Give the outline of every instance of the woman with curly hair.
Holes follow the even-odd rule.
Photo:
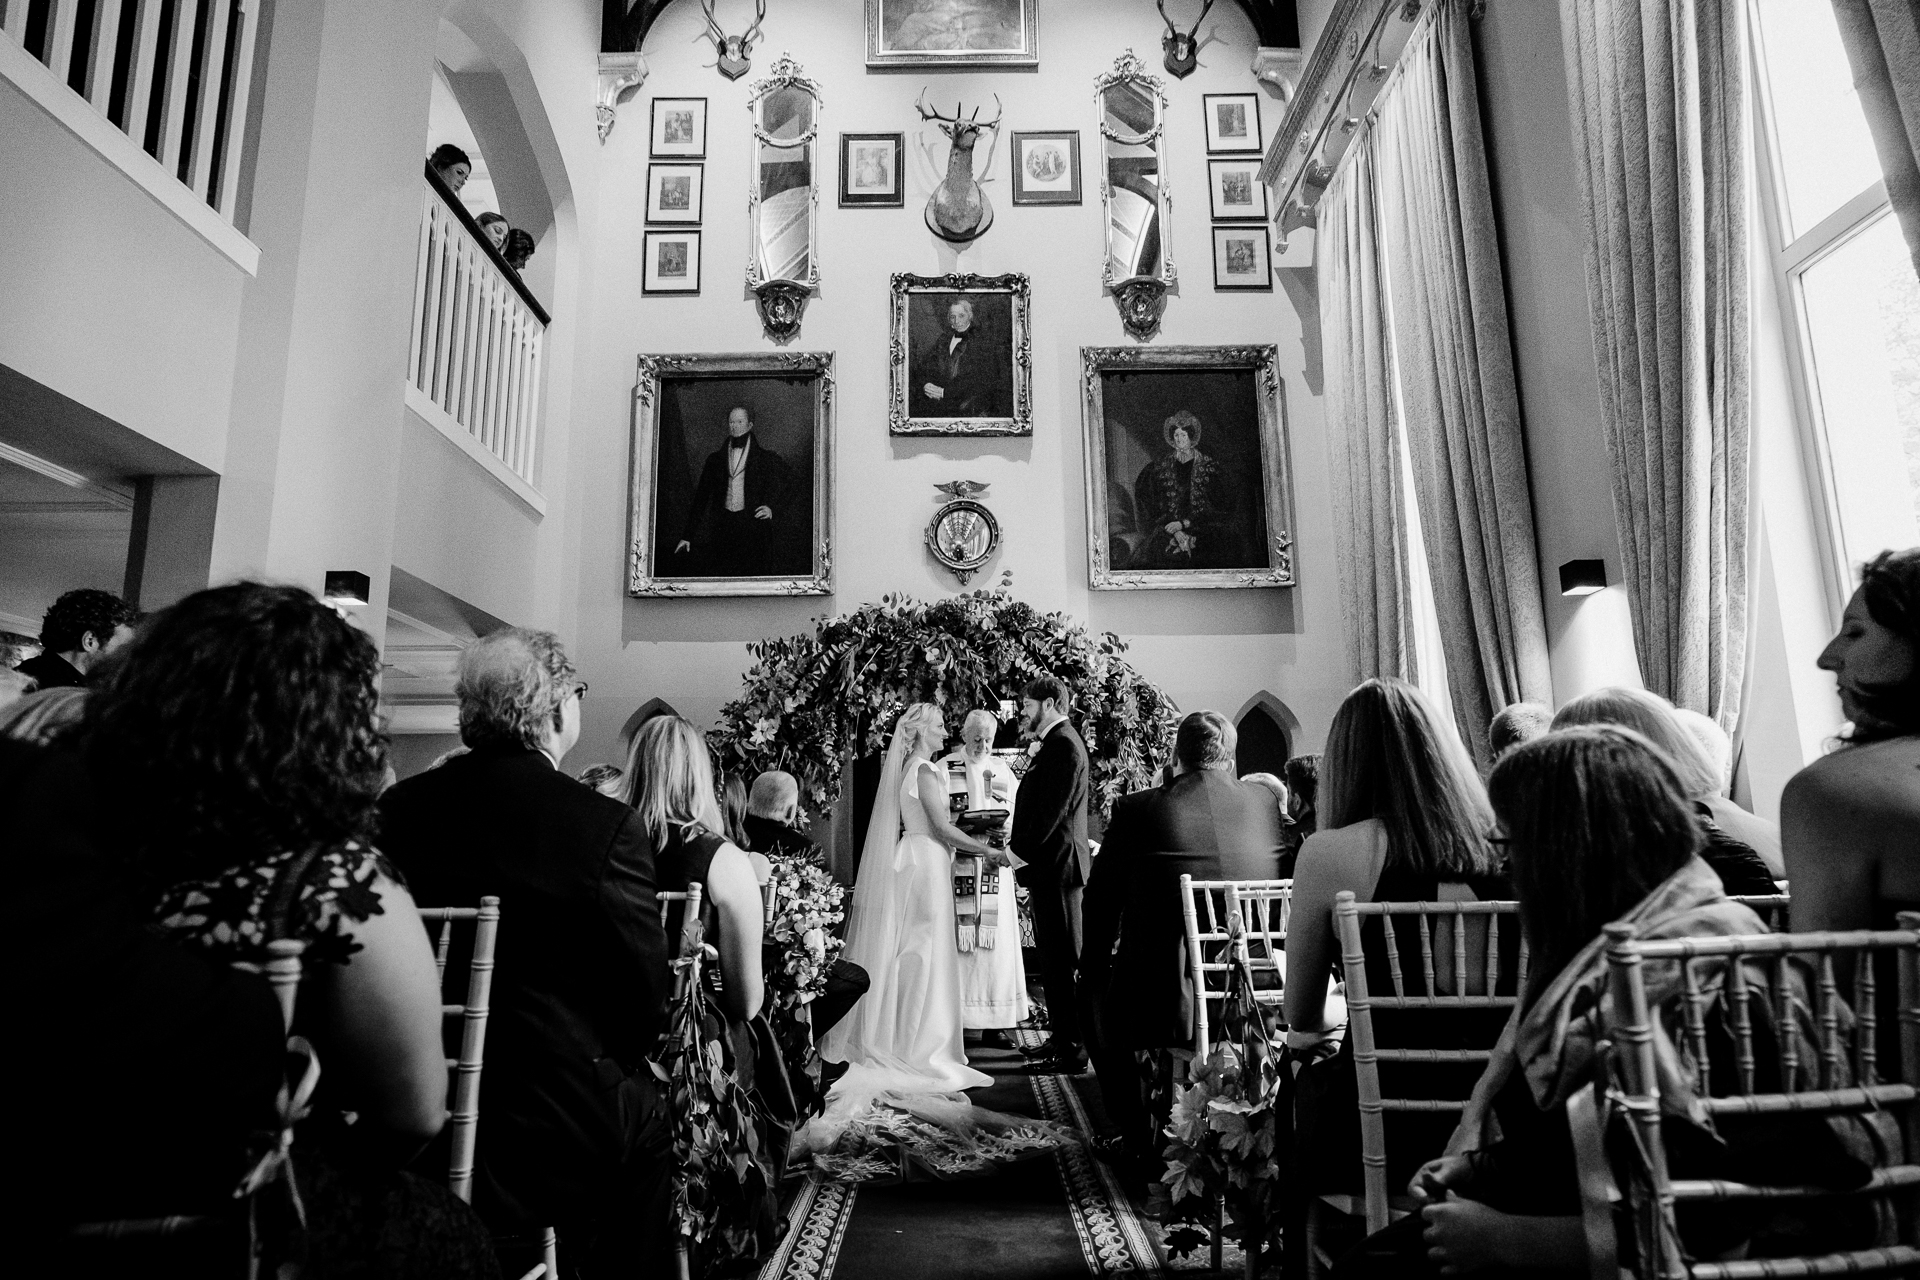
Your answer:
[[[439,985],[431,946],[408,891],[369,842],[387,761],[377,717],[378,651],[369,638],[303,589],[243,582],[195,593],[154,617],[90,697],[77,739],[88,771],[95,779],[113,779],[119,802],[106,820],[151,901],[159,931],[224,963],[263,960],[270,940],[293,939],[306,944],[296,1027],[313,1042],[324,1068],[324,1096],[302,1137],[329,1157],[303,1165],[302,1192],[322,1206],[305,1242],[309,1265],[374,1249],[376,1237],[452,1268],[484,1229],[441,1187],[391,1173],[438,1133],[446,1117],[447,1080]],[[378,1220],[399,1216],[413,1223],[400,1242]]]

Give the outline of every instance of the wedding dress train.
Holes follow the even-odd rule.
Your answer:
[[[824,1112],[794,1135],[794,1157],[823,1178],[850,1182],[964,1176],[1052,1150],[1072,1138],[1047,1122],[976,1108],[962,1091],[992,1085],[992,1078],[966,1064],[950,850],[930,829],[920,798],[921,786],[946,788],[939,772],[921,760],[902,778],[904,746],[897,731],[878,792],[849,916],[845,957],[868,971],[870,988],[821,1042],[822,1058],[849,1066],[829,1092]]]

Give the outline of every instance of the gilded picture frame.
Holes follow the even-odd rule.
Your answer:
[[[1028,436],[1032,434],[1030,279],[1024,274],[985,276],[964,273],[932,276],[897,273],[891,277],[891,311],[889,433],[898,436]]]
[[[638,357],[631,433],[629,550],[626,593],[641,598],[829,595],[833,588],[835,381],[833,354],[821,352],[753,352],[724,354],[646,354]],[[748,441],[735,453],[733,420],[736,411],[746,414]],[[736,479],[745,505],[737,511],[728,510]]]
[[[1089,585],[1094,590],[1267,588],[1295,586],[1291,510],[1291,471],[1283,388],[1274,345],[1087,347],[1081,351],[1083,450],[1087,510]]]
[[[1038,67],[1037,11],[1040,0],[976,0],[976,11],[957,28],[924,0],[865,0],[866,66],[876,70],[946,69],[951,70]]]

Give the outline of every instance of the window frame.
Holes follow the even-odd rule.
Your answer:
[[[1804,291],[1805,273],[1893,211],[1884,177],[1874,181],[1799,235],[1790,237],[1791,222],[1761,15],[1762,0],[1749,0],[1748,21],[1750,82],[1754,93],[1749,125],[1753,135],[1755,202],[1763,208],[1766,255],[1781,308],[1787,381],[1791,391],[1794,423],[1809,484],[1829,625],[1837,625],[1851,591],[1853,578],[1840,512],[1839,482],[1829,447]]]

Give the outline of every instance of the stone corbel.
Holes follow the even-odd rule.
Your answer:
[[[597,127],[600,141],[604,144],[615,123],[615,108],[624,97],[644,84],[649,68],[644,56],[638,50],[629,52],[603,52],[598,55],[598,90],[596,102]]]
[[[1306,61],[1306,50],[1263,46],[1257,49],[1250,68],[1258,81],[1266,91],[1284,105],[1290,103]]]

